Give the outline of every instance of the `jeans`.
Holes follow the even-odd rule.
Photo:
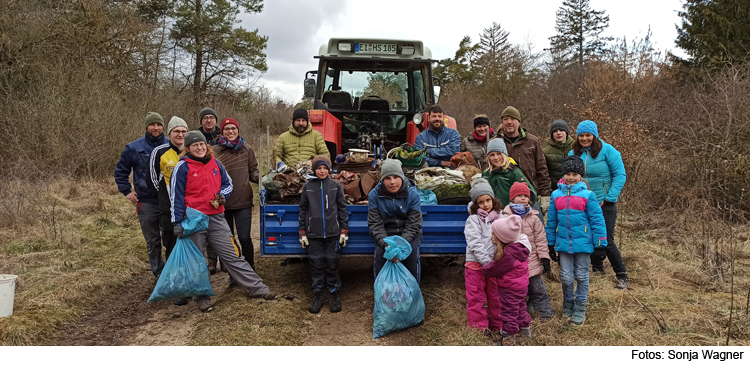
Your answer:
[[[596,253],[591,255],[591,264],[592,268],[604,272],[603,262],[604,258],[608,258],[617,277],[620,278],[628,278],[625,265],[622,259],[621,254],[618,248],[615,244],[614,237],[615,226],[617,217],[617,208],[615,203],[606,202],[602,205],[602,209],[607,233],[607,239],[608,245],[604,249],[605,254],[601,255]]]
[[[575,253],[571,254],[563,252],[557,252],[561,269],[561,281],[563,292],[563,301],[570,302],[574,301],[578,304],[586,304],[589,285],[589,267],[591,254],[587,253]],[[574,292],[574,280],[578,284]]]
[[[231,210],[227,210],[224,212],[226,220],[232,234],[237,236],[242,250],[242,254],[250,265],[254,270],[254,248],[251,235],[252,223],[252,208],[244,208],[246,209]],[[236,226],[236,233],[235,230],[235,224]]]
[[[156,276],[160,275],[166,262],[162,259],[162,245],[160,233],[160,216],[159,205],[155,203],[137,203],[137,213],[141,229],[147,245],[147,252],[152,273]]]

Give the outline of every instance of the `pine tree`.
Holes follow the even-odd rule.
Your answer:
[[[612,41],[612,37],[602,37],[601,33],[609,26],[609,16],[605,15],[605,11],[597,11],[590,8],[588,0],[564,0],[563,4],[556,13],[556,35],[549,38],[552,46],[549,50],[553,57],[553,66],[567,66],[571,64],[582,66],[589,60],[602,54],[608,41]]]
[[[723,63],[747,60],[750,52],[750,3],[746,0],[686,0],[683,6],[684,11],[678,13],[682,18],[682,26],[677,28],[678,34],[676,45],[686,51],[690,58],[689,60],[677,59],[683,66],[713,66]]]
[[[454,82],[461,83],[471,83],[475,81],[476,75],[473,69],[474,61],[476,57],[479,46],[472,43],[470,36],[464,36],[459,44],[459,48],[456,52],[454,58],[448,58],[439,61],[437,65],[433,70],[433,76],[439,78],[442,85],[447,85]]]
[[[504,101],[514,97],[525,87],[529,80],[526,57],[520,47],[512,44],[508,41],[508,32],[502,29],[501,25],[493,22],[492,26],[484,29],[477,47],[477,56],[474,67],[481,90],[487,98],[497,101]]]

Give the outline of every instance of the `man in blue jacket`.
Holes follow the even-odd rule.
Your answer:
[[[443,109],[437,104],[429,107],[429,128],[417,135],[415,142],[415,146],[419,149],[426,150],[425,159],[430,167],[451,167],[450,159],[460,151],[461,138],[457,130],[446,127]]]
[[[157,112],[149,112],[145,119],[146,132],[145,136],[128,144],[123,151],[115,169],[115,180],[119,190],[129,201],[135,205],[143,234],[146,241],[151,271],[157,279],[165,264],[161,254],[162,246],[160,232],[160,217],[158,193],[150,178],[150,156],[154,148],[168,142],[163,133],[164,122],[162,117]],[[134,192],[129,180],[132,169]]]

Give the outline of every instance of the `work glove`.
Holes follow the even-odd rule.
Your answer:
[[[181,224],[176,224],[175,226],[174,224],[173,231],[174,235],[178,237],[179,238],[184,238],[183,228],[182,228]]]
[[[550,259],[542,258],[541,261],[542,261],[543,269],[543,274],[545,273],[549,273],[551,269],[551,264]]]
[[[553,245],[548,245],[548,249],[550,257],[552,260],[559,263],[559,260],[555,250],[555,246]]]
[[[299,240],[303,248],[307,248],[308,245],[309,247],[309,242],[306,236],[302,235]]]
[[[210,202],[214,209],[218,209],[219,206],[223,206],[225,204],[226,200],[224,196],[219,194],[216,194],[214,198]]]
[[[550,203],[551,201],[551,197],[549,196],[540,196],[539,199],[540,206],[542,215],[545,215],[549,208]]]
[[[287,171],[287,167],[285,163],[280,161],[280,162],[277,163],[276,167],[276,171],[279,173],[284,173]]]
[[[343,232],[340,236],[339,242],[341,247],[345,247],[348,240],[348,238],[347,234],[343,234]]]

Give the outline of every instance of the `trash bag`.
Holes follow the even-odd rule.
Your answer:
[[[170,299],[205,295],[210,296],[215,295],[211,287],[207,265],[202,253],[190,238],[177,238],[175,246],[165,265],[148,302],[155,301],[161,301]],[[187,208],[186,214],[187,218],[182,222],[184,234],[188,235],[208,228],[208,216],[192,208]]]
[[[393,332],[417,325],[424,320],[425,310],[424,300],[417,281],[401,262],[397,263],[387,260],[374,282],[374,293],[375,299],[373,315],[373,340]],[[399,236],[391,236],[384,239],[387,245],[384,256],[388,260],[396,257],[400,260],[406,259],[412,251],[411,246],[406,240]]]
[[[427,205],[438,205],[437,197],[436,197],[435,193],[429,190],[421,190],[417,188],[417,190],[420,196],[420,203],[422,206]]]

